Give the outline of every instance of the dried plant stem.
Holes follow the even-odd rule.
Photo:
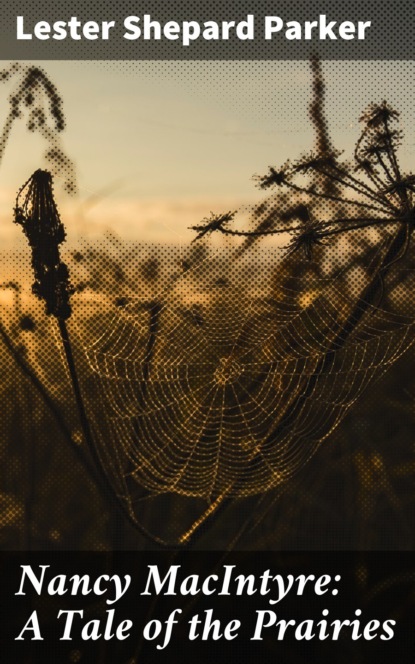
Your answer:
[[[2,133],[0,137],[0,163],[2,161],[7,143],[10,135],[14,120],[15,120],[16,116],[13,110],[11,110],[8,115],[4,123]]]
[[[67,365],[70,376],[80,422],[85,441],[92,459],[96,467],[100,472],[100,484],[106,496],[113,498],[113,502],[121,511],[131,525],[143,535],[152,541],[162,546],[167,545],[164,541],[153,535],[135,521],[124,504],[114,493],[114,490],[103,468],[102,463],[95,446],[89,421],[84,403],[80,386],[68,330],[65,320],[57,318],[59,331],[65,355]]]
[[[179,543],[183,545],[189,543],[192,537],[197,530],[205,523],[208,518],[212,516],[223,503],[226,498],[228,497],[229,489],[227,488],[216,498],[196,521],[192,525],[185,533],[181,535],[179,539]]]
[[[379,206],[372,205],[355,200],[346,198],[339,195],[334,195],[321,192],[315,190],[311,191],[306,187],[301,186],[293,183],[286,180],[285,185],[298,193],[305,194],[310,194],[315,197],[334,201],[341,204],[350,204],[355,206],[373,210],[383,213],[385,212],[384,209]]]
[[[74,359],[73,355],[72,348],[66,323],[63,319],[57,319],[59,331],[64,351],[66,361],[73,389],[76,405],[81,426],[85,441],[87,445],[90,454],[97,468],[101,468],[101,463],[98,455],[96,451],[90,426],[83,400]],[[106,488],[110,489],[106,476],[102,474]]]
[[[0,323],[0,337],[3,342],[5,347],[23,374],[29,381],[41,398],[53,416],[60,431],[65,439],[71,443],[71,448],[78,457],[80,461],[95,481],[97,480],[97,474],[94,467],[85,456],[82,452],[81,448],[73,444],[73,436],[55,402],[42,382],[38,377],[33,369],[10,338],[4,327]]]
[[[74,292],[67,266],[60,258],[60,245],[65,241],[66,233],[54,199],[52,177],[49,172],[38,169],[20,189],[16,197],[15,216],[14,222],[21,226],[32,250],[32,267],[36,278],[31,290],[39,299],[44,301],[47,315],[52,315],[57,321],[72,386],[82,432],[90,458],[96,469],[96,474],[101,490],[120,508],[130,524],[144,536],[160,545],[166,544],[137,523],[127,505],[113,488],[95,445],[91,428],[83,398],[66,322],[72,312],[70,299]],[[152,344],[149,349],[150,357],[152,353]]]
[[[0,336],[7,350],[22,372],[40,395],[52,413],[62,433],[67,439],[72,440],[71,432],[69,430],[53,400],[38,377],[10,338],[7,332],[0,323]]]
[[[372,307],[376,307],[377,296],[379,289],[383,289],[383,280],[391,266],[399,259],[402,251],[410,237],[409,226],[405,226],[391,239],[382,260],[379,265],[375,266],[369,282],[364,292],[332,341],[331,346],[320,361],[320,365],[308,382],[300,400],[300,404],[304,402],[312,392],[320,374],[329,370],[334,359],[334,353],[330,351],[343,347],[365,314],[369,312]],[[276,432],[289,425],[295,418],[298,408],[298,403],[289,408],[279,423]]]
[[[78,378],[66,323],[63,319],[58,319],[58,326],[60,335],[71,380],[80,422],[86,443],[87,443],[89,450],[94,461],[97,461],[97,456],[93,442],[91,430],[84,405]]]

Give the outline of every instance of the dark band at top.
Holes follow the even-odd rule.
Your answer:
[[[224,4],[213,0],[201,0],[197,2],[174,0],[168,3],[161,0],[121,0],[116,4],[108,1],[63,3],[46,0],[36,3],[18,0],[0,8],[0,39],[1,59],[84,60],[306,60],[314,53],[327,60],[414,60],[415,13],[411,1],[364,0],[347,2],[331,1],[299,1],[241,0]]]

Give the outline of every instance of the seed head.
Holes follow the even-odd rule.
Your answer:
[[[253,179],[256,179],[258,183],[258,187],[261,189],[267,189],[275,185],[280,186],[284,184],[287,180],[289,172],[289,165],[288,163],[277,171],[274,167],[269,167],[268,173],[262,176],[257,176]]]
[[[196,236],[195,240],[201,239],[204,235],[209,234],[215,231],[220,231],[230,223],[233,219],[236,213],[236,212],[229,211],[229,212],[222,214],[215,214],[211,211],[211,216],[203,219],[200,225],[192,226],[191,229],[197,231],[198,235]]]
[[[365,123],[369,128],[376,128],[390,121],[396,120],[399,116],[399,112],[398,112],[388,105],[386,101],[381,104],[371,104],[367,110],[363,114],[360,121]]]
[[[18,192],[14,214],[14,221],[21,226],[32,250],[32,263],[35,279],[32,288],[33,293],[46,304],[46,313],[63,320],[69,318],[71,314],[70,298],[74,291],[69,278],[69,272],[66,264],[61,261],[59,246],[65,239],[65,230],[60,218],[54,199],[51,174],[47,171],[37,170]]]
[[[318,221],[310,218],[308,211],[306,211],[308,219],[295,232],[290,244],[288,246],[288,254],[300,252],[307,260],[311,261],[313,257],[313,250],[315,246],[323,244],[320,228],[320,225]]]

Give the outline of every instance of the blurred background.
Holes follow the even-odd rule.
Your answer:
[[[119,296],[124,296],[121,263],[129,256],[128,282],[150,293],[165,260],[173,270],[196,249],[188,247],[195,234],[188,228],[213,211],[220,212],[258,203],[263,197],[251,181],[252,175],[300,156],[314,145],[315,135],[307,113],[311,96],[310,64],[306,62],[113,63],[87,62],[37,62],[62,96],[66,127],[60,138],[62,152],[73,162],[78,192],[70,196],[64,191],[65,173],[55,176],[55,195],[68,234],[63,256],[70,265],[80,295],[83,281],[95,279],[93,302],[100,307],[99,291],[119,286]],[[0,546],[4,549],[98,550],[154,548],[158,546],[127,523],[118,511],[111,496],[98,487],[92,462],[81,449],[70,387],[58,346],[54,324],[43,315],[43,306],[32,296],[29,251],[20,229],[11,222],[16,192],[36,168],[49,167],[44,160],[45,136],[40,132],[28,132],[25,113],[13,122],[1,162],[0,223],[2,286],[0,293],[1,320],[13,352],[2,337],[1,361],[3,408],[0,435],[0,501],[1,513]],[[293,479],[263,495],[231,501],[202,527],[191,548],[212,549],[317,550],[406,550],[414,548],[415,495],[413,350],[408,351],[381,380],[367,390],[343,421]],[[403,170],[410,172],[415,150],[415,82],[413,62],[329,62],[323,68],[326,87],[325,110],[333,145],[351,157],[359,132],[359,118],[370,103],[386,100],[401,113],[402,145],[400,157]],[[191,506],[173,501],[144,506],[141,518],[163,532],[163,519],[179,519]],[[5,123],[16,82],[13,77],[0,87]],[[51,409],[38,386],[25,371],[25,365],[55,399]],[[212,245],[228,247],[233,243],[214,237]]]

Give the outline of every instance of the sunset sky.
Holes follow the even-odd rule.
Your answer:
[[[308,120],[308,106],[310,99],[310,70],[308,62],[138,62],[134,63],[92,62],[40,62],[63,96],[67,127],[62,137],[65,149],[77,166],[79,197],[70,203],[57,187],[60,207],[68,214],[66,224],[71,234],[92,235],[112,229],[123,237],[165,242],[188,241],[192,236],[186,227],[213,211],[225,211],[261,196],[251,179],[252,174],[265,172],[269,165],[280,165],[289,157],[294,158],[313,148],[313,133]],[[415,154],[415,82],[413,62],[390,62],[372,63],[334,62],[324,64],[327,93],[326,111],[334,144],[349,155],[359,133],[358,118],[370,102],[386,99],[401,112],[401,124],[405,134],[401,159],[409,170]],[[19,232],[9,222],[16,190],[34,170],[45,165],[41,158],[44,148],[42,140],[26,131],[24,121],[15,123],[2,166],[2,184],[0,190],[0,239],[8,244]],[[1,110],[4,118],[8,109],[7,98],[13,86],[3,83]]]

